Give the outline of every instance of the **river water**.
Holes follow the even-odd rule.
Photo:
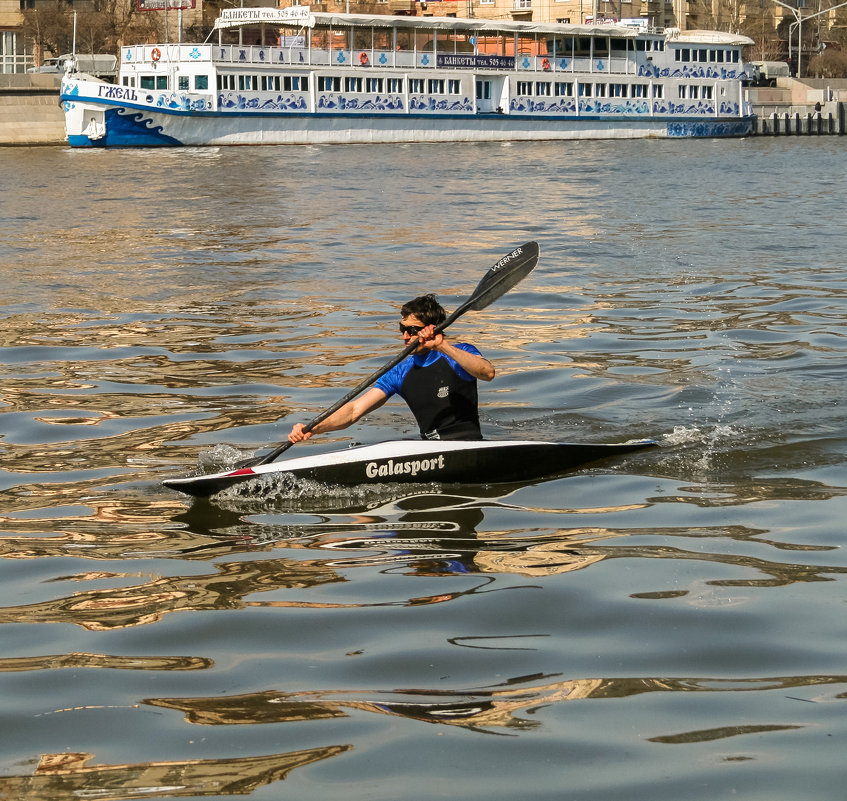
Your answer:
[[[846,160],[840,138],[78,152],[62,148],[0,149],[2,312],[0,323],[0,694],[0,799],[222,798],[428,801],[436,798],[690,801],[832,799],[843,795],[847,645],[843,624],[847,587],[847,406]],[[486,437],[602,442],[652,437],[660,447],[534,485],[484,488],[384,487],[346,491],[290,485],[260,495],[194,503],[159,482],[278,444],[293,422],[309,420],[398,352],[397,307],[417,293],[435,291],[449,310],[463,301],[491,264],[528,239],[542,247],[536,271],[495,304],[456,322],[452,335],[475,343],[497,365],[498,377],[480,388]],[[300,454],[415,434],[405,405],[393,401],[354,428],[298,446]]]

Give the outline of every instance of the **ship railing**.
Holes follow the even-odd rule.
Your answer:
[[[557,73],[561,72],[572,73],[604,73],[620,75],[633,74],[637,72],[635,61],[624,58],[601,58],[571,57],[552,54],[548,56],[519,56],[516,63],[517,70],[525,70]]]
[[[400,69],[454,69],[448,66],[439,66],[437,57],[430,51],[421,51],[366,49],[313,49],[230,45],[212,45],[205,48],[201,55],[180,53],[181,60],[185,61],[210,59],[220,65],[319,67],[349,68],[357,67]],[[514,60],[514,71],[521,72],[636,74],[635,61],[623,58],[550,56],[519,54]],[[463,66],[455,69],[469,69],[473,67]],[[476,67],[482,71],[486,67]]]

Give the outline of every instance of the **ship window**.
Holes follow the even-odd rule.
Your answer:
[[[337,76],[318,76],[318,87],[319,91],[335,91],[337,92],[341,90],[341,78]]]
[[[550,96],[552,87],[550,82],[536,82],[535,87],[535,94],[538,96]]]
[[[161,90],[168,90],[168,76],[156,76],[156,89]]]
[[[362,86],[363,82],[361,77],[353,76],[351,77],[345,77],[345,92],[352,93],[362,93]]]
[[[593,90],[593,84],[587,83],[578,83],[578,92],[580,97],[591,97]]]
[[[646,51],[648,43],[644,40],[635,40],[635,48],[637,52]]]
[[[653,98],[664,98],[664,84],[653,84]]]
[[[189,88],[189,76],[178,76],[178,90],[183,91],[187,91]]]
[[[388,91],[394,93],[403,93],[403,78],[387,78],[388,87]]]
[[[575,40],[574,56],[589,56],[591,53],[591,37],[576,37]]]
[[[447,83],[448,91],[449,94],[457,95],[461,94],[461,81],[458,79],[449,79]]]
[[[712,93],[712,86],[701,86],[701,97],[706,100],[711,100],[713,96]]]
[[[428,79],[428,94],[444,94],[444,79]]]
[[[572,82],[557,82],[555,85],[555,96],[566,96],[568,97],[573,96],[573,86]]]
[[[366,78],[366,93],[378,94],[384,92],[384,79],[380,77],[378,78]]]
[[[139,83],[141,89],[155,89],[155,77],[150,75],[143,75],[140,79],[140,85]]]
[[[205,75],[196,75],[194,78],[194,86],[195,90],[208,90],[209,86],[209,76],[204,74]]]
[[[425,84],[424,83],[424,79],[414,78],[409,78],[409,89],[410,93],[423,93]]]
[[[613,83],[609,85],[610,92],[610,96],[615,97],[628,97],[628,84],[623,84]]]
[[[631,89],[631,96],[638,98],[647,98],[647,84],[632,84]]]
[[[528,81],[518,81],[516,85],[516,91],[518,95],[528,96],[532,94],[532,82]]]
[[[606,97],[607,91],[607,85],[604,83],[595,84],[595,97]]]
[[[308,76],[284,76],[282,86],[284,91],[308,91]],[[276,78],[276,82],[277,90],[279,87],[279,78]]]

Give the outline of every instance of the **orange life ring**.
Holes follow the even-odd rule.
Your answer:
[[[550,62],[548,58],[544,58],[542,61],[542,69],[546,71],[550,69]]]
[[[361,52],[359,58],[360,65],[364,66],[368,64],[368,57],[366,53],[365,52]]]
[[[151,52],[151,59],[155,62],[159,61],[161,57],[161,51],[157,48],[153,48]]]

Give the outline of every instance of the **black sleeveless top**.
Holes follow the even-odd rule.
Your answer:
[[[426,360],[413,355],[376,382],[375,386],[390,395],[396,392],[406,401],[417,421],[423,439],[458,439],[481,440],[482,436],[479,422],[477,380],[471,377],[462,377],[468,374],[451,359],[443,354],[436,354],[438,358],[432,359],[428,354]]]

